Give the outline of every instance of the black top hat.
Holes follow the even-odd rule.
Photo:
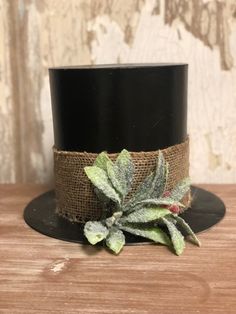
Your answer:
[[[55,145],[57,149],[96,152],[106,151],[111,152],[120,152],[124,147],[131,151],[149,151],[163,148],[183,142],[187,135],[187,64],[165,65],[147,64],[145,65],[106,65],[108,66],[56,68],[49,69],[53,115]]]
[[[128,64],[124,65],[111,65],[49,68],[52,105],[55,144],[54,148],[57,201],[53,190],[45,193],[32,201],[26,208],[24,217],[27,223],[33,228],[40,232],[50,236],[69,241],[80,242],[86,241],[83,231],[85,221],[75,220],[67,212],[56,210],[65,204],[60,195],[63,191],[63,200],[71,198],[68,181],[71,185],[71,191],[77,186],[76,196],[84,191],[75,175],[77,168],[84,166],[83,162],[90,153],[93,160],[97,155],[105,150],[113,160],[122,149],[132,152],[131,154],[143,152],[142,158],[153,158],[153,153],[163,149],[164,155],[168,159],[168,151],[173,147],[177,147],[177,152],[187,140],[187,74],[188,66],[184,64]],[[179,216],[184,218],[196,233],[204,230],[215,224],[223,217],[225,209],[224,205],[214,194],[192,186],[193,198],[190,210],[186,211]],[[171,169],[186,169],[183,163],[188,164],[187,153],[184,153],[185,158],[177,160]],[[126,235],[128,243],[144,243],[144,238]],[[80,211],[81,203],[75,198],[73,203],[65,203],[69,206],[80,205],[72,210]],[[88,204],[92,206],[97,206],[96,201],[92,200]],[[82,202],[88,202],[85,198],[81,197]],[[136,160],[140,160],[139,154]],[[63,171],[62,179],[60,176]],[[136,172],[138,168],[136,163]]]

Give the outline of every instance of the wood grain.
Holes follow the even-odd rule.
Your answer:
[[[225,201],[227,208],[227,214],[223,221],[212,229],[199,235],[203,245],[200,249],[189,243],[182,257],[175,256],[164,247],[152,245],[125,247],[121,255],[117,257],[102,249],[65,242],[43,236],[28,227],[22,219],[23,208],[31,198],[46,190],[46,186],[32,185],[1,185],[0,191],[0,313],[82,313],[105,313],[109,314],[116,313],[167,313],[174,314],[187,313],[220,313],[224,314],[235,313],[236,309],[236,273],[235,269],[236,255],[236,185],[209,185],[204,187],[220,196]]]

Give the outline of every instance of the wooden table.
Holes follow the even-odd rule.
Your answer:
[[[223,221],[212,229],[199,235],[203,245],[200,249],[189,243],[182,257],[177,257],[164,247],[153,245],[126,247],[120,256],[116,257],[102,249],[65,242],[50,238],[40,234],[28,227],[22,218],[23,208],[34,196],[45,191],[47,187],[36,185],[1,185],[0,190],[0,313],[109,313],[169,313],[173,314],[184,313],[236,313],[236,185],[209,185],[204,187],[220,196],[225,202],[227,206],[227,214]]]

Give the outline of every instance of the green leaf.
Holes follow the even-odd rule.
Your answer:
[[[118,156],[114,165],[112,161],[109,161],[106,163],[108,176],[111,181],[113,186],[116,190],[122,196],[123,200],[128,193],[131,187],[132,180],[134,171],[134,166],[132,160],[128,151],[124,150],[122,150],[122,151]]]
[[[174,248],[177,255],[181,255],[184,250],[185,246],[185,243],[183,235],[180,232],[172,222],[168,221],[169,220],[163,217],[161,220],[167,227],[170,234],[173,245]]]
[[[119,171],[123,187],[123,194],[124,196],[127,195],[131,188],[134,172],[134,166],[130,153],[125,149],[123,149],[117,158],[115,164],[117,167]]]
[[[125,205],[123,210],[126,211],[130,211],[133,206],[144,199],[145,199],[152,186],[153,179],[154,177],[154,173],[152,172],[153,173],[149,174],[139,186],[136,191],[133,197],[129,200],[127,202]]]
[[[131,224],[123,225],[119,224],[119,228],[123,230],[132,234],[146,238],[151,240],[157,243],[160,243],[165,245],[170,246],[171,244],[170,240],[166,233],[161,230],[160,228],[156,227],[146,227],[136,226]]]
[[[151,199],[152,196],[153,197],[157,198],[161,196],[163,193],[165,189],[168,176],[168,165],[165,161],[163,153],[160,150],[158,156],[156,171],[155,169],[155,175],[153,181],[152,192],[151,190],[149,195]]]
[[[138,203],[140,204],[153,206],[154,205],[158,206],[163,205],[171,206],[172,205],[177,205],[181,207],[183,207],[185,206],[181,203],[175,200],[170,198],[171,197],[168,197],[164,198],[150,199],[146,199]]]
[[[97,157],[95,161],[94,162],[93,166],[96,166],[106,171],[106,165],[108,161],[111,161],[106,152],[101,152]],[[111,200],[102,192],[97,188],[95,186],[94,191],[95,193],[100,202],[102,203],[105,208]]]
[[[186,232],[190,237],[193,243],[199,246],[201,246],[201,244],[199,240],[191,228],[185,221],[184,219],[178,216],[176,216],[173,218],[177,221],[177,225],[178,223]]]
[[[165,189],[168,173],[168,165],[165,161],[163,154],[161,151],[159,151],[156,169],[148,175],[145,179],[139,186],[136,191],[136,192],[132,198],[128,201],[126,206],[125,207],[124,211],[128,211],[131,207],[135,205],[139,202],[146,199],[154,197],[158,197],[162,195]]]
[[[116,254],[118,254],[121,250],[125,244],[125,237],[122,231],[116,228],[112,228],[109,233],[106,239],[106,243],[107,247],[111,250]]]
[[[111,200],[98,189],[99,188],[94,187],[94,191],[99,201],[101,202],[104,207],[106,207]]]
[[[170,197],[171,198],[177,201],[180,201],[190,189],[190,178],[188,177],[179,182],[171,192]]]
[[[121,194],[121,196],[124,196],[125,192],[124,188],[125,182],[122,182],[122,179],[120,175],[120,172],[117,166],[115,165],[110,161],[108,161],[107,164],[107,174],[113,186],[117,192]]]
[[[167,209],[165,208],[151,207],[147,207],[149,208],[142,208],[138,210],[134,211],[127,216],[125,218],[124,216],[118,221],[121,223],[145,223],[153,221],[172,213]]]
[[[101,152],[97,157],[95,161],[94,162],[93,166],[96,166],[104,170],[105,172],[106,170],[106,165],[108,161],[111,161],[106,152]]]
[[[94,245],[99,242],[106,238],[106,235],[107,237],[109,231],[108,230],[101,222],[95,221],[89,221],[85,224],[84,229],[84,234],[88,241],[93,245]]]
[[[109,198],[115,202],[119,204],[120,204],[121,201],[119,196],[112,186],[107,175],[105,171],[100,168],[96,166],[88,166],[84,168],[86,174],[95,187],[98,189]]]

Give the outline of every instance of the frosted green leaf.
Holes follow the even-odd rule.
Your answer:
[[[186,178],[179,182],[171,192],[170,198],[171,198],[177,201],[180,201],[185,195],[189,190],[190,188],[190,178],[186,177],[188,178]]]
[[[183,235],[180,232],[172,222],[167,219],[163,217],[161,220],[167,227],[170,234],[173,245],[174,248],[177,255],[181,255],[184,250],[185,246],[185,243]]]
[[[106,163],[108,176],[113,186],[120,195],[124,198],[128,193],[131,187],[132,180],[134,171],[134,167],[130,155],[127,150],[122,150],[122,151],[118,156],[114,165],[113,162],[109,161]]]
[[[110,199],[119,204],[120,204],[120,200],[121,201],[119,196],[112,186],[106,173],[104,170],[96,166],[88,166],[84,168],[85,172],[89,179],[97,189],[98,189],[105,195]]]
[[[136,191],[135,195],[130,199],[125,207],[125,211],[130,209],[130,206],[133,206],[139,202],[146,199],[154,197],[158,197],[163,194],[166,184],[168,173],[168,165],[165,161],[163,154],[161,151],[159,151],[156,169],[148,175],[145,179],[139,186]]]
[[[116,228],[112,228],[109,233],[106,239],[106,243],[107,247],[111,250],[116,254],[118,254],[122,249],[125,244],[125,237],[122,231]]]
[[[201,244],[199,240],[191,228],[185,221],[184,219],[178,216],[175,216],[174,218],[177,222],[186,232],[190,237],[193,243],[199,246],[201,246]]]
[[[177,214],[170,213],[172,214],[168,215],[168,217],[166,217],[169,221],[176,225],[177,224],[177,220],[176,222],[175,218]]]
[[[153,221],[172,213],[167,209],[165,208],[151,207],[147,207],[149,208],[142,208],[138,210],[134,211],[127,216],[126,217],[122,217],[119,221],[121,223],[127,223],[125,222],[132,223],[145,223]]]
[[[94,245],[99,242],[106,238],[106,237],[108,234],[108,230],[101,222],[95,221],[89,221],[85,224],[84,229],[84,234],[88,241],[93,245]]]
[[[156,171],[155,169],[155,175],[153,181],[152,189],[149,194],[150,198],[153,197],[157,198],[161,196],[163,193],[165,189],[168,175],[168,165],[165,161],[163,153],[160,150],[158,156]]]
[[[93,166],[96,166],[106,171],[106,163],[110,160],[106,152],[101,152],[97,157],[95,161],[94,162]],[[105,195],[97,188],[94,188],[94,191],[98,198],[101,203],[105,206],[109,203],[110,199]]]
[[[181,207],[183,207],[185,206],[181,203],[175,200],[168,197],[164,198],[150,199],[146,199],[140,202],[140,204],[146,205],[150,205],[150,206],[154,205],[158,206],[163,205],[171,206],[172,205],[177,205]]]
[[[138,203],[139,202],[145,199],[152,186],[153,178],[154,178],[154,174],[153,172],[149,174],[139,186],[136,191],[136,192],[132,198],[127,202],[124,208],[124,211],[130,211],[131,207]]]
[[[96,166],[104,170],[105,172],[106,170],[106,163],[109,161],[111,161],[106,152],[101,152],[97,157],[93,165],[94,166]]]
[[[112,184],[116,191],[122,195],[122,197],[125,193],[125,186],[124,188],[125,182],[121,182],[123,181],[119,170],[117,166],[110,161],[108,161],[106,165],[107,167],[107,174]]]
[[[146,238],[151,240],[157,243],[160,243],[169,246],[171,245],[171,242],[167,234],[157,227],[145,227],[137,226],[130,224],[126,224],[128,225],[119,225],[119,228],[123,230],[132,234]]]
[[[105,195],[97,188],[95,186],[94,191],[98,199],[103,205],[104,206],[106,206],[110,201],[110,199]]]
[[[120,173],[121,182],[123,187],[123,194],[124,196],[128,194],[129,190],[130,191],[134,173],[134,166],[130,153],[125,149],[123,149],[117,158],[115,164],[117,167]]]

